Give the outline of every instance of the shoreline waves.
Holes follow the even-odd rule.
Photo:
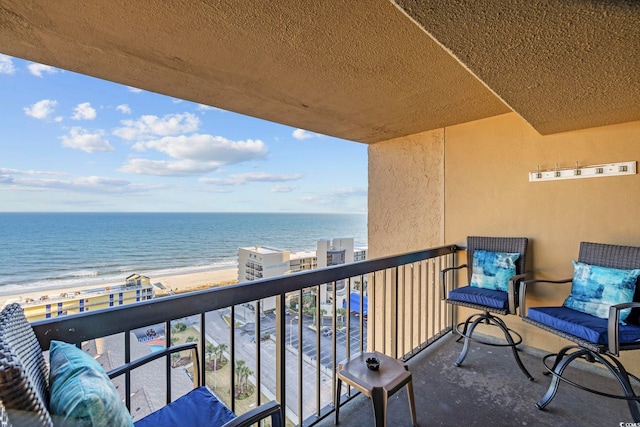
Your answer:
[[[82,213],[10,212],[0,214],[0,302],[10,298],[48,295],[52,297],[78,289],[99,289],[108,286],[125,284],[126,278],[133,274],[148,276],[153,284],[159,282],[169,289],[199,288],[222,282],[237,281],[238,248],[258,245],[296,252],[314,250],[318,240],[352,236],[356,245],[367,245],[367,214],[228,213]]]
[[[216,268],[211,270],[169,275],[163,275],[155,277],[149,276],[152,284],[160,283],[167,289],[177,293],[193,291],[218,286],[228,285],[237,283],[237,268]],[[64,287],[46,288],[34,288],[27,291],[23,288],[14,293],[0,293],[0,307],[7,302],[25,300],[29,298],[36,300],[45,295],[52,296],[57,296],[63,293],[71,294],[77,291],[83,291],[102,288],[109,286],[116,286],[125,284],[125,277],[119,282]]]

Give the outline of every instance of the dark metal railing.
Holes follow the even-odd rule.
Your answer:
[[[247,311],[247,304],[253,304],[255,316],[253,337],[255,349],[254,358],[248,363],[256,391],[255,404],[261,404],[265,398],[278,400],[285,409],[285,414],[292,422],[302,425],[310,425],[332,412],[335,404],[335,367],[339,361],[355,352],[374,349],[398,358],[407,359],[451,329],[452,315],[447,305],[443,304],[438,271],[453,264],[458,247],[451,245],[399,255],[335,266],[277,277],[177,295],[101,310],[34,322],[33,327],[43,349],[47,350],[52,339],[78,344],[123,333],[124,363],[131,362],[132,332],[157,326],[164,331],[166,347],[172,346],[172,329],[180,319],[188,319],[198,330],[198,355],[201,370],[191,374],[202,386],[207,380],[207,342],[226,343],[228,358],[231,363],[230,394],[234,397],[238,379],[246,380],[247,372],[239,376],[238,356],[249,344],[245,335],[247,324],[236,325],[239,311]],[[166,357],[166,402],[171,401],[171,359]],[[228,334],[221,334],[216,324],[223,314],[228,321]],[[131,391],[131,376],[128,371],[125,375],[125,396],[128,407]],[[275,297],[275,311],[264,313],[265,301]],[[335,305],[343,294],[350,312]],[[349,304],[352,293],[359,295],[358,306]],[[344,402],[354,394],[347,389],[339,401]],[[238,400],[232,397],[227,403],[234,412]],[[368,307],[364,306],[364,296],[368,296]],[[323,298],[332,300],[323,305]],[[326,286],[332,289],[325,293]]]

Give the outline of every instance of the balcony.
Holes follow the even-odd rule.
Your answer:
[[[498,349],[477,345],[473,346],[462,367],[453,366],[462,347],[453,334],[448,335],[407,361],[413,380],[417,419],[420,426],[577,426],[617,426],[623,423],[633,423],[626,403],[602,397],[561,384],[558,393],[550,405],[542,411],[533,406],[546,392],[551,378],[543,375],[542,357],[545,353],[529,348],[521,354],[521,358],[536,380],[532,383],[524,377],[514,361],[510,349]],[[362,394],[340,408],[340,427],[374,426],[373,413],[370,400]],[[411,425],[406,391],[403,389],[389,399],[387,418],[388,425],[402,427]],[[587,386],[596,386],[611,393],[620,394],[620,386],[613,380],[586,369],[574,371],[574,378],[579,378],[580,383]],[[315,425],[322,427],[334,426],[334,417],[330,416]]]
[[[545,411],[538,411],[533,404],[543,395],[550,378],[542,375],[541,352],[528,348],[523,354],[523,361],[536,378],[535,382],[527,381],[514,363],[510,352],[475,345],[462,368],[453,366],[461,346],[450,333],[454,317],[452,309],[441,301],[442,289],[438,273],[443,268],[453,265],[459,248],[452,245],[203,291],[167,297],[116,308],[33,322],[34,329],[44,349],[54,339],[75,343],[116,366],[158,349],[188,341],[197,341],[201,372],[195,376],[192,361],[187,357],[158,359],[154,366],[117,378],[116,383],[135,420],[181,395],[191,387],[193,377],[199,384],[208,383],[236,414],[274,398],[282,404],[289,425],[333,425],[336,377],[334,368],[342,359],[365,349],[374,349],[407,361],[413,375],[418,419],[422,425],[618,425],[631,420],[626,404],[562,386],[556,398]],[[343,279],[348,291],[368,295],[368,322],[360,315],[364,298],[358,298],[360,307],[347,314],[336,306],[329,309],[308,305],[322,289]],[[369,400],[342,387],[340,425],[373,425],[373,416]],[[410,425],[406,392],[402,390],[390,398],[388,418],[391,425]],[[247,315],[247,305],[276,296],[276,310],[257,316]],[[609,379],[577,372],[582,381],[594,381],[609,387]],[[286,303],[293,300],[302,301],[294,307]],[[331,301],[337,301],[334,285]],[[224,362],[223,370],[213,360]]]

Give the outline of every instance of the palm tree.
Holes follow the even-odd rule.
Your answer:
[[[240,369],[241,373],[241,381],[243,395],[248,393],[248,377],[253,374],[253,372],[248,366],[244,366]]]
[[[236,363],[235,376],[236,374],[236,397],[239,397],[240,395],[248,393],[248,377],[254,373],[246,364],[245,360],[237,360]]]
[[[228,348],[227,344],[223,343],[221,343],[216,346],[215,354],[216,356],[216,362],[222,362],[223,356],[224,358],[224,353]]]
[[[215,356],[214,361],[214,382],[213,386],[214,390],[216,389],[217,385],[217,365],[219,361],[221,361],[223,354],[227,349],[228,348],[226,344],[222,343],[219,344],[213,347],[213,352]]]
[[[344,308],[338,308],[337,307],[336,312],[340,319],[340,324],[338,325],[343,326],[344,324],[344,318],[346,314],[346,309]]]
[[[236,360],[235,367],[235,382],[236,380],[235,388],[236,398],[239,393],[237,391],[239,388],[244,374],[244,370],[246,367],[246,362],[243,360]]]
[[[213,355],[214,355],[216,351],[216,347],[213,343],[209,342],[208,341],[205,347],[205,355],[207,360],[210,360]]]

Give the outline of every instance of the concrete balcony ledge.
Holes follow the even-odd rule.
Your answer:
[[[550,377],[543,375],[542,352],[526,348],[521,354],[522,361],[536,379],[532,382],[526,379],[515,363],[510,349],[473,344],[465,361],[460,368],[453,365],[462,347],[451,333],[407,362],[413,377],[418,423],[422,426],[591,426],[598,427],[615,426],[632,422],[626,401],[607,398],[580,390],[567,384],[561,384],[554,400],[543,410],[538,410],[534,405],[544,394],[550,382]],[[344,405],[340,411],[340,427],[373,426],[373,412],[369,399],[361,395]],[[599,374],[599,368],[589,365],[584,369],[573,369],[571,375],[581,384],[592,387],[598,384],[600,388],[613,394],[620,394],[621,390],[616,381]],[[404,388],[389,399],[387,426],[411,426],[406,392]],[[325,427],[334,425],[333,414],[316,425]]]

